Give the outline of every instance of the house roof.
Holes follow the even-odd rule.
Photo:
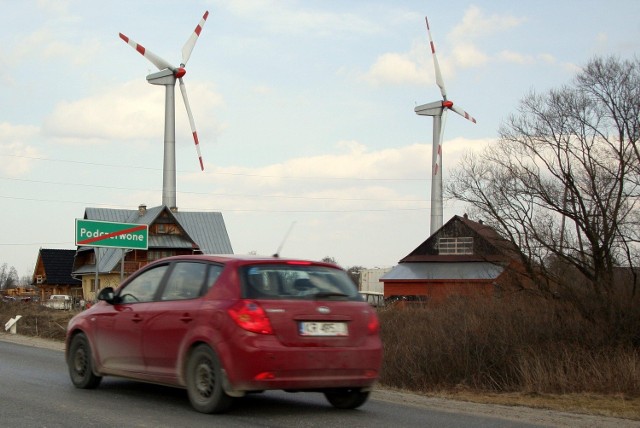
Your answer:
[[[46,278],[46,284],[51,285],[81,285],[81,281],[71,276],[74,260],[76,250],[70,249],[40,249],[39,253],[39,257],[43,267]]]
[[[469,262],[478,261],[503,262],[516,257],[519,252],[517,248],[509,241],[503,238],[491,227],[482,223],[470,220],[466,215],[463,217],[455,215],[448,222],[410,253],[402,259],[399,263],[424,262]],[[438,242],[441,237],[474,237],[473,248],[473,254],[440,255],[438,249]]]
[[[150,235],[148,243],[149,249],[158,248],[198,249],[204,254],[232,254],[233,252],[222,214],[218,212],[173,212],[164,205],[156,207],[135,210],[98,208],[86,208],[84,218],[90,220],[152,225],[163,212],[172,217],[185,233],[187,237],[174,235]],[[99,248],[98,267],[98,272],[110,272],[115,268],[121,259],[122,251],[118,248]],[[85,265],[77,269],[74,273],[79,274],[95,272],[95,265]],[[78,251],[86,250],[86,247],[79,247]]]
[[[491,280],[495,279],[504,271],[504,267],[488,262],[463,262],[459,263],[437,262],[431,262],[427,263],[402,263],[396,266],[389,272],[383,275],[379,280],[385,282],[421,280]]]

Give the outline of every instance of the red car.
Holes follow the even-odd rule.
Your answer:
[[[382,356],[378,319],[375,310],[363,300],[345,271],[333,264],[275,257],[219,256],[174,256],[157,261],[139,270],[115,289],[105,288],[100,291],[97,304],[76,316],[69,322],[66,339],[66,358],[72,383],[79,388],[95,388],[106,375],[186,388],[192,406],[202,413],[216,413],[226,411],[235,397],[241,397],[248,393],[274,389],[321,392],[334,407],[347,409],[359,407],[366,401],[380,371]]]

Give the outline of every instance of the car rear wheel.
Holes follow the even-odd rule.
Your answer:
[[[341,409],[354,409],[364,404],[367,400],[369,396],[369,392],[356,388],[351,389],[347,388],[348,389],[333,390],[324,392],[324,394],[329,403],[335,407]]]
[[[207,345],[200,345],[194,349],[189,358],[187,365],[187,389],[189,398],[193,408],[202,413],[220,413],[225,411],[231,406],[233,399],[225,393],[222,383],[223,379],[221,364],[216,354]]]
[[[95,388],[100,384],[102,377],[94,374],[93,370],[92,355],[90,346],[86,337],[82,332],[74,336],[71,342],[69,350],[68,365],[71,381],[75,387],[83,389],[91,389]]]

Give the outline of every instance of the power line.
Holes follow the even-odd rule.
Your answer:
[[[426,178],[407,178],[389,177],[385,178],[363,177],[348,177],[304,176],[271,175],[261,174],[238,173],[226,172],[214,172],[213,175],[232,176],[267,178],[272,178],[308,180],[334,180],[357,181],[419,181],[426,182],[430,180]],[[7,154],[0,154],[0,156],[51,162],[59,162],[86,165],[107,167],[116,168],[134,169],[162,171],[162,168],[152,167],[148,167],[133,165],[113,164],[52,158]],[[192,173],[192,170],[177,170],[177,172],[184,173]]]
[[[423,211],[428,208],[402,208],[380,209],[351,209],[337,210],[323,209],[289,210],[267,209],[232,208],[228,209],[219,208],[215,209],[199,208],[191,208],[187,207],[183,210],[211,211],[216,212],[224,211],[225,212],[251,212],[274,213],[345,213],[368,212],[383,212],[406,211]],[[35,202],[58,203],[63,203],[76,204],[88,206],[97,206],[108,207],[118,209],[131,209],[129,208],[124,208],[120,205],[114,204],[89,202],[83,201],[77,201],[54,199],[46,199],[19,197],[0,195],[0,199],[4,199],[19,200]]]
[[[353,201],[365,201],[388,202],[424,202],[424,199],[390,199],[368,198],[350,198],[328,197],[304,196],[297,195],[243,194],[237,194],[210,192],[180,191],[179,194],[184,195],[201,195],[223,197],[260,198],[293,199],[326,200]],[[138,191],[151,191],[162,192],[158,189],[126,187],[121,187],[101,185],[81,183],[57,182],[53,181],[26,179],[5,177],[0,177],[0,180],[4,180],[29,183],[57,185],[72,186],[115,190]]]

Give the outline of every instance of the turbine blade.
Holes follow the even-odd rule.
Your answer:
[[[176,69],[170,63],[148,50],[143,46],[137,43],[123,34],[119,33],[120,38],[128,44],[152,63],[160,70],[167,69],[167,68],[172,70]]]
[[[477,123],[475,118],[473,117],[463,109],[453,104],[450,108],[455,112],[458,114],[462,116],[466,119],[474,123]]]
[[[438,144],[437,151],[437,157],[434,161],[433,170],[433,175],[436,176],[439,174],[442,174],[442,150],[443,140],[446,122],[448,108],[444,108],[442,112],[441,119],[440,132],[437,143]]]
[[[187,41],[184,46],[182,50],[182,66],[184,67],[187,63],[190,57],[192,51],[201,32],[209,13],[208,11],[205,11],[204,15]]]
[[[434,63],[436,82],[440,89],[443,99],[445,100],[447,99],[446,95],[446,91],[439,64],[437,57],[434,43],[432,37],[429,24],[427,16],[425,17],[428,35]]]
[[[186,109],[196,149],[200,165],[203,172],[204,168],[202,156],[200,150],[199,142],[196,129],[195,124],[192,113],[190,107],[186,90],[186,86],[185,86],[182,78],[179,78],[179,84],[182,96]]]

